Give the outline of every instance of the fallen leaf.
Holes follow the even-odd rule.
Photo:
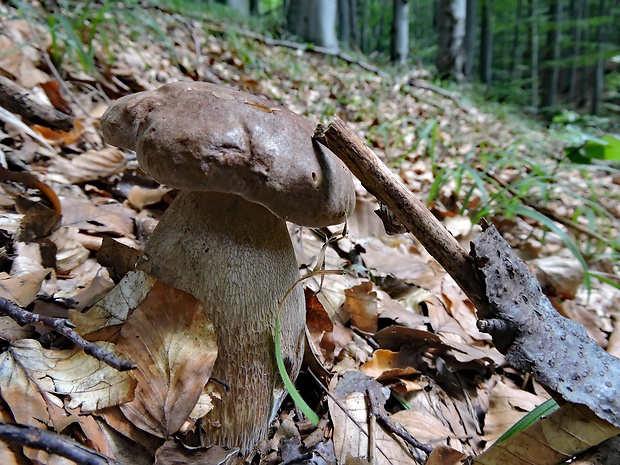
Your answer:
[[[55,157],[50,167],[52,172],[61,174],[70,182],[75,184],[107,178],[122,171],[125,166],[125,155],[119,149],[111,147],[107,147],[99,150],[89,150],[69,160],[59,156]]]
[[[206,319],[203,304],[192,296],[156,281],[123,326],[118,344],[119,351],[139,365],[131,374],[138,382],[134,401],[121,405],[121,409],[129,421],[145,431],[160,437],[168,437],[180,429],[196,405],[211,373],[217,354],[216,336],[212,323]]]

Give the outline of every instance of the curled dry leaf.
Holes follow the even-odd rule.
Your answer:
[[[133,395],[133,382],[126,372],[120,372],[89,356],[79,349],[69,350],[50,350],[42,348],[38,341],[27,339],[14,342],[0,357],[0,394],[9,407],[16,421],[20,423],[34,426],[49,425],[60,431],[66,426],[69,415],[64,408],[64,402],[60,395],[70,396],[69,408],[80,407],[82,411],[90,411],[130,400]],[[114,351],[114,346],[108,343],[101,343],[106,349]]]
[[[71,183],[79,183],[106,178],[122,171],[125,165],[125,156],[118,148],[108,147],[100,150],[89,150],[70,160],[60,157],[55,157],[50,168],[52,172],[61,174]]]
[[[63,226],[55,231],[49,238],[57,246],[56,259],[56,268],[59,273],[67,273],[74,269],[84,262],[88,258],[90,253],[80,242],[77,238],[78,229],[74,227],[69,227]]]
[[[22,307],[29,305],[36,297],[46,276],[51,272],[51,269],[44,269],[24,274],[18,277],[14,277],[4,272],[0,272],[0,296],[13,301]]]
[[[135,398],[132,402],[121,405],[121,409],[129,421],[143,430],[159,437],[168,437],[180,429],[195,407],[211,373],[217,354],[216,336],[212,323],[206,319],[203,304],[189,294],[155,281],[137,307],[124,324],[118,344],[119,349],[124,356],[133,360],[139,367],[130,373],[138,382]],[[145,274],[141,272],[135,272],[137,277]]]
[[[75,198],[66,198],[61,200],[63,213],[62,226],[73,226],[78,228],[82,231],[112,234],[132,238],[134,226],[133,219],[136,216],[134,211],[118,203],[107,203],[95,204],[88,200]]]
[[[342,311],[351,316],[351,324],[363,331],[374,333],[378,330],[378,312],[377,293],[373,289],[373,284],[369,280],[356,286],[345,290],[346,299],[342,307]]]
[[[127,319],[130,313],[144,300],[155,284],[156,279],[143,272],[129,272],[104,298],[85,313],[69,309],[69,317],[76,326],[76,330],[83,335],[88,335],[107,327],[123,324]]]

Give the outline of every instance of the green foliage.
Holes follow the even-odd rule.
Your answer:
[[[544,418],[559,408],[558,404],[553,399],[549,399],[528,413],[510,428],[499,438],[495,441],[494,445],[503,442],[516,434],[524,430],[531,425]]]
[[[140,7],[137,0],[123,2],[110,0],[98,1],[59,0],[59,10],[49,11],[34,7],[25,1],[13,1],[13,3],[23,17],[44,27],[49,31],[51,38],[51,57],[55,66],[59,67],[68,61],[87,74],[97,74],[97,50],[107,50],[112,42],[116,41],[121,34],[120,25],[131,25],[133,37],[154,37],[162,43],[167,45],[170,52],[174,53],[172,46],[165,32],[149,12]]]

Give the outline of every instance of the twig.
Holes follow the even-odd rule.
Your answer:
[[[463,103],[450,92],[437,86],[424,82],[416,80],[410,80],[408,83],[410,86],[422,89],[431,91],[451,100],[460,108],[467,113],[471,113],[471,108]]]
[[[339,117],[335,117],[326,128],[319,124],[314,137],[338,156],[361,182],[364,187],[391,210],[399,221],[413,234],[457,283],[482,315],[488,314],[489,309],[483,286],[475,270],[473,261],[469,254],[449,232],[380,159],[377,155],[349,130],[346,125]]]
[[[30,92],[16,83],[5,77],[0,74],[0,105],[11,112],[19,115],[32,123],[67,131],[73,128],[73,118],[57,110],[50,105],[41,103],[31,97]]]
[[[434,449],[430,446],[420,442],[414,438],[400,425],[391,420],[381,406],[375,394],[371,389],[367,389],[367,393],[369,400],[370,408],[370,412],[377,420],[381,425],[392,433],[403,439],[407,443],[411,446],[429,455]]]
[[[339,399],[334,396],[323,384],[317,376],[310,370],[307,372],[312,376],[314,380],[317,384],[325,393],[345,414],[358,428],[370,441],[370,437],[369,434],[355,418],[351,414],[345,406],[341,403]],[[376,449],[390,462],[390,458],[388,456],[382,449],[382,448],[376,445]]]
[[[132,361],[120,359],[109,351],[96,344],[89,342],[72,329],[73,324],[68,319],[48,317],[30,312],[21,308],[15,303],[5,298],[0,297],[0,311],[8,315],[20,324],[40,324],[53,329],[70,340],[83,349],[86,354],[90,355],[99,360],[120,371],[124,371],[136,368],[137,365]]]
[[[33,427],[22,425],[15,425],[0,423],[0,439],[6,443],[19,446],[28,447],[38,450],[42,450],[68,459],[80,465],[116,465],[120,462],[105,456],[65,436],[55,433],[38,429]]]

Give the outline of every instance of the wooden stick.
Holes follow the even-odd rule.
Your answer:
[[[478,310],[480,318],[488,313],[488,304],[483,285],[475,269],[473,259],[435,216],[430,212],[380,159],[377,155],[349,130],[344,122],[337,115],[326,128],[318,125],[314,138],[335,153],[361,182],[366,189],[391,210],[394,215],[421,243],[457,283]]]

